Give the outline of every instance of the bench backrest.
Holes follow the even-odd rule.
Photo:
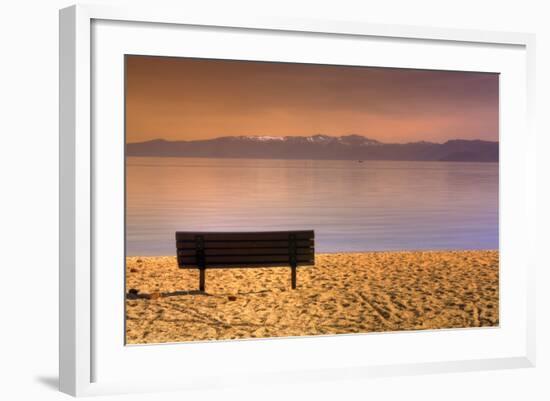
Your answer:
[[[314,265],[314,231],[309,229],[304,231],[249,232],[176,232],[177,257],[179,268],[192,268],[203,267],[212,268],[286,266],[293,265]]]

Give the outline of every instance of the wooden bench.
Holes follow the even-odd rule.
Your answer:
[[[296,289],[296,271],[298,266],[307,265],[314,265],[314,230],[304,231],[245,232],[176,232],[177,259],[179,268],[198,268],[200,273],[199,282],[199,290],[205,292],[205,269],[210,268],[244,268],[290,266],[291,270],[291,283],[292,289]]]

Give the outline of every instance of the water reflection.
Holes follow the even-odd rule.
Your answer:
[[[315,229],[316,234],[316,251],[321,252],[418,249],[498,249],[498,163],[416,162],[370,161],[279,160],[128,157],[127,162],[127,255],[174,255],[174,234],[175,230],[257,230]]]

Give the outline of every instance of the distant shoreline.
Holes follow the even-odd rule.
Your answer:
[[[167,158],[182,159],[186,158],[199,159],[218,159],[251,160],[281,160],[292,161],[296,160],[313,161],[338,161],[361,162],[380,162],[384,161],[395,162],[423,162],[446,163],[491,163],[498,164],[500,161],[482,160],[477,161],[463,160],[418,160],[410,159],[412,160],[400,159],[361,159],[357,160],[353,159],[327,159],[297,158],[284,158],[252,157],[246,157],[224,156],[219,157],[203,156],[181,156],[159,155],[131,155],[125,154],[126,158],[134,157],[149,158]]]
[[[250,159],[317,160],[343,160],[366,161],[374,160],[395,161],[440,161],[497,162],[499,158],[499,142],[479,140],[450,140],[444,143],[437,143],[421,141],[402,144],[380,142],[376,140],[357,135],[334,137],[323,135],[317,135],[308,137],[282,137],[278,138],[250,136],[224,137],[207,140],[185,141],[168,141],[160,139],[137,143],[126,143],[124,153],[128,156],[157,157],[196,157],[219,158]]]

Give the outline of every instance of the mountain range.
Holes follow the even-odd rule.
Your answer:
[[[312,136],[287,136],[283,137],[267,136],[228,136],[204,140],[182,141],[171,141],[159,139],[136,143],[127,143],[126,148],[126,156],[173,157],[243,158],[278,159],[374,160],[431,161],[497,162],[499,158],[499,142],[457,139],[439,143],[428,142],[424,141],[407,143],[385,143],[359,135],[334,136],[320,135]]]

